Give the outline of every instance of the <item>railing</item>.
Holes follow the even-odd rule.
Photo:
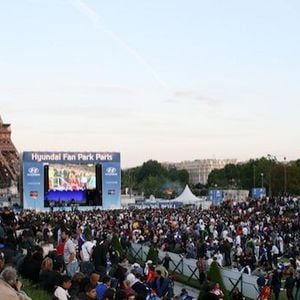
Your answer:
[[[253,276],[233,270],[222,268],[221,273],[224,284],[227,290],[231,293],[235,287],[238,287],[245,297],[252,299],[259,299],[259,292],[257,284],[257,277]],[[193,259],[188,259],[177,254],[171,252],[167,252],[171,259],[169,271],[178,273],[183,275],[188,278],[186,285],[192,279],[199,280],[198,271],[196,264],[197,260]],[[131,253],[133,258],[141,261],[146,262],[149,247],[141,244],[132,244]],[[165,256],[166,252],[159,250],[158,256],[161,261]]]

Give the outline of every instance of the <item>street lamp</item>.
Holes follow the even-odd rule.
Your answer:
[[[286,161],[286,157],[284,157],[284,193],[286,196],[287,188],[287,176]]]
[[[231,185],[232,186],[230,186],[233,190],[235,186],[235,179],[233,178],[232,177],[230,181]]]
[[[257,166],[253,165],[253,188],[257,187],[256,186],[256,167]]]
[[[264,173],[261,173],[261,186],[263,189],[264,185]]]

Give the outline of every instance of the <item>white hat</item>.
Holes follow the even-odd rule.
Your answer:
[[[152,260],[149,260],[145,263],[148,264],[152,264],[153,263]]]
[[[131,267],[136,268],[140,268],[140,265],[137,263],[135,263],[131,265],[133,266]]]

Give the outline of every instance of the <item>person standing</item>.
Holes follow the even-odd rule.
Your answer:
[[[83,273],[89,276],[94,270],[94,264],[91,260],[94,246],[93,242],[91,242],[91,239],[89,235],[88,236],[87,234],[86,239],[81,248],[80,255],[82,261],[80,265],[80,268]]]
[[[65,229],[62,232],[62,239],[65,240],[64,251],[64,255],[63,253],[64,258],[64,262],[66,267],[67,274],[72,277],[76,272],[78,268],[78,263],[76,257],[76,253],[75,246],[72,240],[70,239],[71,235],[70,231],[69,231]]]
[[[279,298],[280,291],[281,287],[281,282],[279,274],[277,270],[274,270],[273,274],[272,275],[271,284],[272,290],[274,294],[275,298],[275,300],[278,300]]]
[[[162,261],[162,264],[166,269],[168,272],[169,270],[170,263],[172,260],[169,255],[170,254],[166,253],[165,256]]]
[[[205,276],[206,272],[206,261],[205,257],[201,257],[197,260],[196,265],[198,269],[199,275],[199,281],[201,285],[205,280],[206,274]]]
[[[293,295],[293,291],[295,284],[295,279],[293,278],[293,274],[294,273],[290,272],[288,277],[286,278],[285,285],[287,298],[288,300],[292,300],[294,299]]]
[[[277,259],[279,254],[279,250],[277,246],[275,245],[277,244],[273,244],[271,249],[272,261],[274,268],[278,267],[277,266]]]
[[[164,278],[162,275],[160,270],[157,270],[156,272],[157,276],[155,280],[155,284],[157,295],[161,298],[163,298],[168,292],[169,285],[168,284],[168,279]]]
[[[295,300],[298,300],[300,298],[300,270],[298,271],[297,272],[296,278],[295,281],[296,291],[295,296]],[[299,298],[296,297],[298,297],[299,295]]]

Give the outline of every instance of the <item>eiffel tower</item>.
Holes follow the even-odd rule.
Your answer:
[[[5,188],[11,186],[12,182],[16,182],[19,172],[19,155],[17,150],[11,140],[11,129],[10,124],[4,124],[0,115],[0,188]]]

